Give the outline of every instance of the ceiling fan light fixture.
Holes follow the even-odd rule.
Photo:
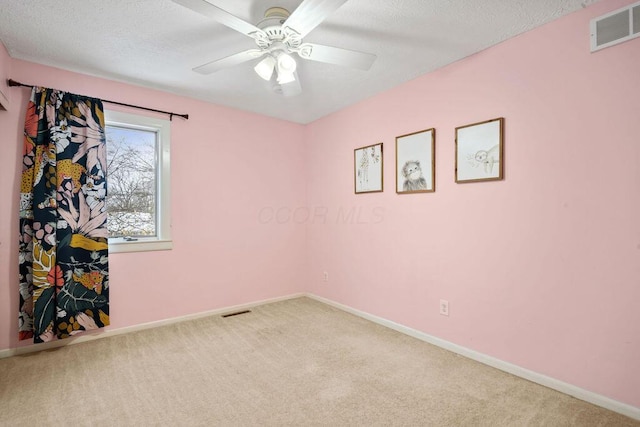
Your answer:
[[[255,72],[263,79],[269,81],[273,75],[274,69],[276,65],[276,60],[271,56],[267,56],[257,64],[254,68]]]
[[[295,81],[295,76],[293,72],[291,73],[287,73],[279,72],[278,75],[277,82],[280,84],[284,84],[289,83]]]
[[[297,64],[294,58],[290,55],[282,51],[278,56],[277,60],[278,74],[293,74],[296,70]]]

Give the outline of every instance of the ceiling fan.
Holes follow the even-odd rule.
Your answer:
[[[332,13],[348,0],[305,0],[291,13],[282,7],[271,7],[265,12],[264,19],[255,26],[204,0],[173,0],[174,2],[217,21],[253,39],[257,47],[204,64],[193,69],[197,73],[208,74],[259,58],[264,58],[253,68],[262,79],[272,82],[274,91],[286,96],[297,95],[302,91],[296,71],[297,65],[293,53],[303,59],[368,70],[376,59],[374,54],[367,53],[313,43],[305,43],[302,39]]]

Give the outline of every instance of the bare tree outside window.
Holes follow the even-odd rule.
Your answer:
[[[157,236],[156,220],[156,132],[116,126],[106,126],[108,174],[107,206],[109,238],[120,237],[130,238]]]

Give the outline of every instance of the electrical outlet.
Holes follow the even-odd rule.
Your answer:
[[[440,302],[440,314],[445,316],[449,316],[449,303],[447,300],[441,299]]]
[[[323,280],[324,282],[328,282],[329,280],[329,273],[325,271],[324,273],[323,271]]]

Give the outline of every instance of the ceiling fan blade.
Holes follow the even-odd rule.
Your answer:
[[[224,25],[248,36],[254,38],[254,33],[263,33],[263,31],[257,27],[237,17],[214,5],[205,0],[173,0],[174,2],[194,11],[213,19]]]
[[[376,59],[376,55],[367,53],[311,43],[304,43],[299,48],[297,52],[300,57],[311,60],[339,65],[364,70],[368,70]]]
[[[251,49],[210,62],[194,68],[193,71],[203,74],[210,74],[225,68],[231,67],[251,60],[262,56],[265,52],[259,49]]]
[[[310,32],[331,14],[348,0],[304,0],[298,7],[289,17],[283,25],[283,27],[288,27],[294,30],[302,38]]]

